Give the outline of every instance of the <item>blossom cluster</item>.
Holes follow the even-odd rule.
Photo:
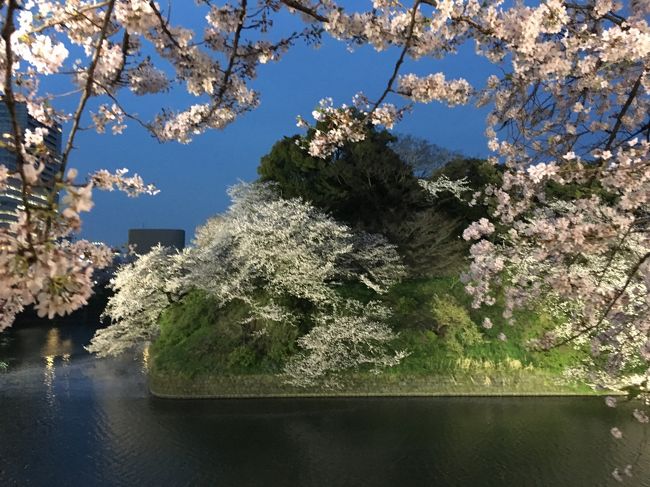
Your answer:
[[[377,302],[364,304],[349,299],[336,307],[333,312],[318,314],[315,318],[315,325],[309,332],[298,339],[299,346],[304,350],[292,358],[285,369],[289,384],[301,387],[320,385],[332,388],[337,388],[342,386],[339,378],[331,373],[346,370],[356,370],[361,367],[369,367],[372,372],[379,373],[382,368],[394,366],[407,356],[407,351],[398,351],[393,354],[386,353],[385,347],[397,337],[386,322],[390,315],[389,309]]]
[[[314,157],[325,158],[334,153],[338,148],[347,143],[353,143],[365,140],[368,132],[368,124],[375,125],[380,125],[390,129],[403,116],[403,111],[390,104],[377,105],[371,109],[366,98],[361,94],[356,94],[352,107],[344,104],[340,107],[334,107],[332,98],[326,98],[321,100],[318,107],[311,113],[316,123],[312,128],[304,118],[298,116],[298,127],[310,128],[309,135],[303,142],[309,154]]]
[[[48,240],[39,241],[38,237],[44,232],[41,226],[25,221],[26,215],[22,214],[20,220],[6,229],[0,230],[0,331],[11,325],[16,314],[23,310],[26,305],[33,305],[39,316],[53,317],[70,313],[85,303],[92,293],[93,284],[92,275],[94,269],[106,267],[112,260],[112,252],[107,246],[96,245],[84,240],[72,242],[63,239],[53,242]]]

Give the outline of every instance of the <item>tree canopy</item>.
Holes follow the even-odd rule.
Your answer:
[[[460,156],[437,169],[428,179],[434,181],[443,175],[452,181],[465,180],[473,191],[465,191],[463,202],[446,190],[432,198],[414,172],[414,168],[393,150],[396,138],[385,131],[368,128],[368,134],[362,141],[346,143],[330,156],[325,158],[311,156],[300,147],[300,136],[286,137],[275,143],[270,152],[262,158],[258,170],[261,181],[274,181],[284,197],[299,197],[328,212],[335,218],[361,230],[384,235],[398,247],[413,275],[426,275],[452,272],[460,267],[468,248],[460,239],[463,229],[475,219],[488,216],[483,205],[469,206],[472,194],[498,178],[498,170],[484,161],[465,159]],[[440,164],[439,160],[431,163]]]

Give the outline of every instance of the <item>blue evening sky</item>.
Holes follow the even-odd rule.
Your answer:
[[[261,103],[258,109],[243,116],[223,131],[212,131],[198,136],[188,145],[173,143],[160,144],[133,122],[122,135],[82,133],[77,140],[71,166],[79,168],[81,174],[101,168],[113,169],[127,167],[162,190],[158,195],[130,198],[118,192],[96,192],[94,209],[84,217],[83,237],[118,245],[126,242],[128,228],[183,228],[190,242],[196,227],[212,215],[223,211],[228,206],[227,187],[240,180],[249,181],[256,179],[256,169],[260,159],[279,138],[299,132],[294,119],[299,113],[311,120],[311,112],[321,98],[331,96],[336,104],[349,103],[356,92],[363,91],[372,99],[383,91],[399,53],[395,49],[379,53],[369,48],[358,48],[351,54],[345,44],[327,38],[319,49],[300,44],[289,51],[279,62],[261,66],[254,87],[261,92]],[[486,111],[470,107],[451,108],[436,103],[418,106],[394,129],[398,132],[412,134],[444,147],[472,156],[486,156],[487,150],[483,130]],[[443,60],[429,58],[406,62],[401,71],[423,74],[440,70],[445,72],[448,78],[461,76],[481,87],[491,70],[487,62],[474,54],[472,45],[467,45],[459,54]],[[130,106],[143,115],[161,107],[187,106],[189,98],[177,90],[163,97],[133,99]]]

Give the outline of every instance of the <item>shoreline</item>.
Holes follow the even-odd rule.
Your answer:
[[[530,398],[577,397],[589,398],[611,396],[625,396],[626,394],[618,392],[605,392],[592,394],[575,392],[521,393],[510,393],[500,392],[491,394],[485,393],[419,393],[363,393],[310,393],[298,394],[298,393],[254,395],[233,394],[197,395],[169,394],[156,392],[149,388],[149,394],[155,398],[169,400],[212,400],[235,399],[332,399],[337,398],[344,399],[349,398],[353,399],[370,398],[438,398]]]
[[[337,398],[403,398],[446,397],[584,397],[625,396],[625,392],[615,391],[596,391],[581,383],[560,383],[549,374],[522,374],[516,377],[492,376],[490,384],[479,383],[470,376],[466,376],[460,381],[451,376],[395,375],[390,374],[375,376],[368,374],[358,374],[346,377],[347,383],[338,389],[308,388],[298,388],[283,383],[279,377],[270,374],[252,375],[211,375],[193,379],[165,374],[157,374],[150,371],[147,378],[147,385],[150,394],[155,398],[188,400],[195,399]]]

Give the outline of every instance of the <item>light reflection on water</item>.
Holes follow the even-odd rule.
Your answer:
[[[55,397],[54,388],[54,381],[56,374],[55,362],[58,356],[61,358],[63,367],[68,366],[73,348],[73,343],[70,338],[63,340],[60,336],[60,329],[57,327],[51,327],[47,333],[44,345],[41,350],[41,355],[44,361],[43,377],[43,382],[46,389],[46,396],[51,406],[54,406],[53,401]]]
[[[150,362],[148,348],[137,355],[116,360],[95,360],[82,349],[94,330],[84,325],[15,329],[0,347],[0,360],[9,361],[10,370],[0,376],[0,486],[130,486],[138,484],[160,486],[369,486],[583,486],[618,485],[608,476],[612,469],[634,460],[641,441],[640,429],[634,427],[625,408],[605,408],[601,399],[441,398],[434,399],[165,401],[148,397],[144,374]],[[635,467],[637,476],[626,485],[650,485],[649,453],[642,455]],[[626,433],[622,441],[612,441],[608,431],[615,424]]]
[[[149,345],[146,345],[143,350],[141,358],[142,362],[142,371],[145,375],[148,372],[149,368]]]

